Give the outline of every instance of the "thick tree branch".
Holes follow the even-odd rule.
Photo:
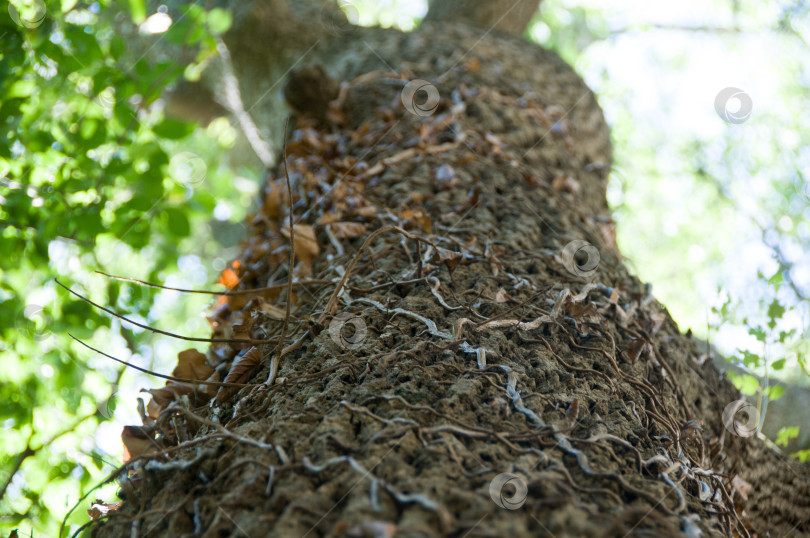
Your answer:
[[[462,22],[489,30],[494,30],[515,35],[521,35],[527,27],[532,17],[539,7],[540,0],[432,0],[425,21],[445,21]]]

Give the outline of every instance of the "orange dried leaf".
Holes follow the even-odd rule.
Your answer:
[[[221,274],[217,282],[219,284],[225,285],[226,287],[231,288],[235,287],[239,282],[239,278],[238,271],[241,264],[240,260],[234,260]]]

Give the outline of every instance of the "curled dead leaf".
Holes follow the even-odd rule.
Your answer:
[[[261,360],[261,353],[260,349],[254,346],[249,349],[242,355],[235,358],[224,381],[226,383],[246,383],[250,378]],[[224,387],[220,387],[216,395],[216,402],[221,403],[238,390],[238,387]]]

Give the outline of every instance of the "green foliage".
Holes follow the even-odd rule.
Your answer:
[[[787,446],[790,440],[796,438],[799,433],[799,427],[782,427],[779,431],[775,443],[780,446]]]
[[[208,223],[216,204],[226,204],[235,220],[242,219],[250,192],[233,189],[233,174],[218,163],[234,140],[234,132],[226,120],[217,120],[206,129],[164,117],[157,103],[165,88],[183,77],[187,66],[152,60],[134,44],[148,40],[135,27],[150,17],[145,1],[132,0],[120,7],[111,2],[13,0],[18,11],[0,12],[0,263],[0,419],[5,433],[0,437],[0,532],[20,526],[20,535],[57,536],[60,523],[74,504],[121,462],[120,423],[112,411],[126,409],[133,417],[135,397],[108,399],[119,390],[131,395],[161,383],[126,372],[75,343],[68,333],[117,356],[147,365],[150,360],[169,372],[180,344],[160,341],[155,351],[151,334],[114,319],[70,295],[53,283],[55,278],[97,302],[136,319],[166,328],[186,326],[204,337],[205,326],[194,323],[207,302],[194,296],[168,301],[159,293],[94,275],[95,270],[153,281],[194,276],[197,285],[210,281],[211,263],[181,256],[190,252],[214,260],[228,249],[212,239]],[[219,9],[208,12],[193,3],[171,14],[177,22],[160,38],[180,46],[194,67],[206,62],[216,48],[215,36],[230,27],[230,14]],[[81,505],[67,518],[67,531],[87,522],[86,506]],[[95,492],[101,498],[115,500],[113,484]],[[115,16],[122,7],[128,10],[131,21]]]

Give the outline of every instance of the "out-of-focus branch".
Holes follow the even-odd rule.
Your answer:
[[[520,36],[524,32],[540,4],[540,0],[432,0],[427,14],[424,21],[459,21],[488,30],[494,30]]]

